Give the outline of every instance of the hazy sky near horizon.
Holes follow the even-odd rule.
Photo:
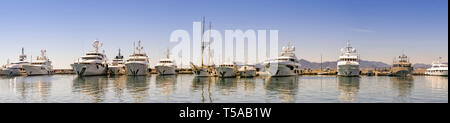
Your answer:
[[[257,30],[266,29],[279,30],[280,47],[291,41],[297,48],[296,54],[299,58],[319,62],[322,53],[324,61],[333,61],[337,59],[339,54],[339,49],[345,46],[345,41],[349,40],[360,53],[363,60],[381,61],[390,64],[395,56],[401,55],[403,51],[410,57],[413,63],[429,63],[441,56],[446,62],[448,58],[448,0],[443,0],[0,0],[0,60],[0,64],[5,64],[8,59],[17,60],[21,47],[25,47],[25,53],[34,57],[39,55],[40,49],[46,49],[56,68],[69,68],[71,63],[86,52],[90,50],[93,40],[98,39],[104,43],[105,51],[110,59],[117,54],[117,49],[121,48],[127,57],[133,50],[133,42],[141,39],[153,66],[163,56],[166,49],[175,45],[169,42],[169,37],[172,31],[179,29],[187,30],[192,34],[192,22],[201,20],[202,16],[206,16],[208,21],[213,21],[213,28],[220,31],[224,34],[223,30],[250,29]]]

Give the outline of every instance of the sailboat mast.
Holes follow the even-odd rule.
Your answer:
[[[208,45],[208,65],[212,64],[211,63],[211,45],[210,47],[211,43],[211,29],[212,25],[211,27],[212,23],[210,21],[209,26],[209,30]]]
[[[323,64],[322,53],[321,56],[321,72],[323,69]]]
[[[203,17],[202,26],[202,28],[201,41],[202,39],[201,46],[202,44],[201,48],[202,52],[201,50],[201,58],[202,56],[201,61],[201,65],[204,66],[203,58],[204,56],[204,47],[205,49],[204,40],[204,33],[205,25],[204,27],[205,23],[205,17]]]

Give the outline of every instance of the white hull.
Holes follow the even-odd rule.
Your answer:
[[[218,67],[220,68],[216,68],[217,73],[219,77],[225,78],[226,77],[235,77],[236,75],[235,69],[226,67]]]
[[[277,64],[279,65],[269,65],[269,67],[265,69],[268,71],[269,75],[269,76],[276,77],[293,76],[297,75],[294,68],[291,68],[286,65],[282,64]]]
[[[238,72],[240,73],[240,77],[245,77],[243,78],[248,77],[255,77],[256,75],[256,70],[246,70]]]
[[[338,65],[338,69],[337,67],[338,72],[338,76],[348,76],[346,77],[359,76],[360,74],[360,69],[359,65]]]
[[[197,70],[193,70],[194,75],[197,77],[209,77],[213,76],[213,72],[206,68],[201,68]]]
[[[21,70],[19,69],[6,69],[2,71],[4,72],[3,73],[7,76],[21,76],[22,74],[21,75]]]
[[[431,76],[448,76],[448,71],[444,71],[440,72],[427,72],[424,74]]]
[[[127,73],[128,75],[133,76],[143,76],[147,75],[148,68],[147,64],[137,63],[127,63],[126,65]]]
[[[125,75],[126,74],[126,70],[125,66],[110,66],[108,69],[110,75]]]
[[[176,69],[175,67],[165,66],[156,66],[155,68],[159,75],[173,75],[177,74]]]
[[[71,66],[76,74],[79,76],[91,76],[102,75],[106,75],[107,71],[107,66],[103,65],[93,64],[71,64]]]
[[[26,65],[22,67],[25,69],[26,73],[28,76],[39,75],[50,75],[54,74],[54,70],[53,69],[49,69],[44,67],[38,66],[30,66]]]

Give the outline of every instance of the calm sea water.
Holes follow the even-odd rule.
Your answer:
[[[315,103],[356,102],[417,103],[421,102],[448,103],[448,77],[416,76],[408,78],[386,77],[370,77],[366,76],[349,78],[332,76],[305,76],[273,78],[264,77],[250,78],[231,78],[227,79],[213,78],[196,78],[192,75],[162,76],[155,75],[144,77],[119,76],[113,77],[100,76],[80,78],[74,75],[56,75],[52,76],[14,77],[12,78],[0,77],[0,102],[41,103],[59,102],[104,103],[116,102],[133,103],[229,103],[296,103],[311,102]]]

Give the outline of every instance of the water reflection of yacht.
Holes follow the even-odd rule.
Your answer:
[[[156,83],[156,88],[162,89],[161,90],[165,95],[169,95],[176,89],[177,77],[176,75],[171,75],[167,76],[156,76],[156,80],[155,85]]]
[[[148,80],[147,76],[128,76],[127,79],[127,89],[128,93],[130,93],[135,100],[135,102],[144,102],[146,98],[150,97],[149,96],[149,92],[148,94],[150,84]]]
[[[9,89],[16,93],[20,95],[19,99],[23,102],[47,102],[47,99],[50,95],[52,83],[51,82],[51,77],[47,76],[36,76],[34,77],[17,77],[9,79],[9,83],[8,84]],[[37,96],[33,95],[35,94],[39,94]],[[34,98],[38,96],[37,100]]]
[[[429,80],[432,89],[435,90],[448,90],[448,77],[436,76],[425,76],[424,75],[425,79]]]
[[[298,90],[298,77],[296,76],[293,76],[289,77],[272,77],[266,80],[265,87],[265,88],[268,93],[268,95],[279,95],[281,99],[280,98],[281,102],[296,102],[295,96]]]
[[[224,93],[228,95],[230,93],[237,89],[237,78],[216,78],[216,83],[215,83],[217,88],[222,91],[226,91]]]
[[[102,102],[105,100],[105,96],[108,86],[108,78],[105,76],[89,76],[85,77],[77,77],[73,80],[72,87],[72,92],[76,93],[80,93],[87,96],[87,97],[91,97],[89,101],[92,102],[99,103],[97,102]]]
[[[113,80],[112,83],[112,90],[114,93],[115,94],[114,97],[120,101],[118,102],[125,102],[123,101],[127,99],[123,99],[124,94],[127,86],[127,80],[126,82],[127,76],[111,76],[109,77],[110,81],[111,79]]]
[[[201,102],[203,103],[207,102],[211,103],[213,102],[212,97],[212,92],[211,88],[213,85],[215,81],[216,80],[210,77],[194,77],[192,83],[192,89],[190,89],[194,92],[201,91]]]
[[[394,99],[399,99],[399,100],[395,102],[406,102],[406,101],[402,99],[409,97],[411,94],[412,90],[414,86],[414,78],[412,77],[391,77],[392,85],[392,89],[396,92],[398,93],[397,98]]]
[[[337,79],[338,81],[337,86],[338,84],[338,89],[340,93],[338,98],[340,101],[347,102],[355,102],[356,100],[357,95],[360,88],[360,78],[358,77],[338,77]]]

